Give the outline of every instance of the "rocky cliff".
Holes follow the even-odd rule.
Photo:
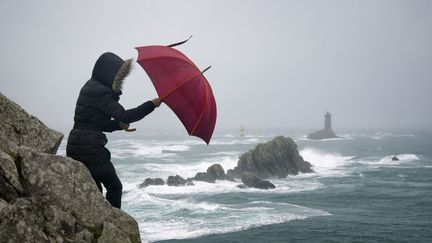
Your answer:
[[[1,242],[140,242],[138,223],[126,213],[113,207],[106,201],[98,190],[87,168],[81,163],[66,157],[54,155],[63,137],[62,134],[46,127],[41,121],[27,113],[16,104],[0,94],[0,218],[0,236]]]
[[[298,151],[297,146],[292,139],[281,136],[279,136],[266,143],[258,144],[255,148],[240,156],[237,166],[233,170],[229,170],[228,174],[241,179],[243,173],[249,172],[262,179],[271,178],[273,177],[284,178],[290,175],[295,175],[300,172],[304,173],[313,172],[311,165],[309,162],[303,160]]]

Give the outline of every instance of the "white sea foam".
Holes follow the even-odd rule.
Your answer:
[[[354,137],[358,137],[369,138],[377,140],[381,140],[390,137],[414,137],[414,135],[412,134],[406,133],[396,134],[388,132],[374,132],[373,134],[359,133],[355,133],[351,135]]]
[[[130,192],[125,193],[123,199],[127,205],[124,209],[134,216],[139,222],[141,236],[143,242],[147,242],[159,240],[191,238],[209,234],[214,234],[230,232],[271,224],[286,222],[291,220],[300,219],[317,216],[326,216],[331,215],[324,211],[282,202],[259,201],[234,204],[222,204],[199,201],[187,196],[185,198],[169,199],[156,196],[139,189],[135,189],[134,193]]]
[[[195,176],[199,172],[206,172],[207,168],[216,163],[221,165],[225,170],[232,169],[237,165],[238,156],[222,156],[220,157],[214,157],[203,160],[197,163],[163,163],[165,164],[157,163],[148,163],[140,165],[142,171],[146,171],[148,173],[141,176],[145,177],[166,177],[177,174],[185,178]],[[124,169],[129,169],[128,167]]]
[[[116,143],[111,144],[110,143],[108,147],[111,152],[113,158],[138,158],[142,157],[149,158],[158,158],[171,157],[176,155],[175,151],[176,152],[188,151],[191,147],[189,145],[181,144],[164,144],[153,142],[141,141],[127,140],[123,142],[116,141]]]
[[[379,168],[392,167],[410,167],[415,166],[413,167],[419,166],[419,164],[414,162],[420,160],[420,159],[417,155],[413,154],[401,154],[397,155],[391,155],[385,156],[381,158],[361,158],[355,161],[364,167],[361,169],[367,169],[371,170]],[[398,160],[393,160],[391,159],[396,156],[400,159]]]
[[[301,149],[300,154],[303,158],[305,160],[309,162],[313,165],[313,169],[320,175],[344,175],[347,170],[346,166],[353,162],[352,160],[355,156],[343,156],[337,153],[329,153],[312,148],[306,148],[302,150]]]
[[[66,151],[67,139],[65,138],[64,137],[60,144],[56,154],[59,155],[65,156],[66,155]]]
[[[295,140],[306,141],[320,142],[333,141],[348,140],[352,140],[355,138],[350,134],[344,134],[342,135],[338,135],[340,136],[336,138],[320,139],[319,140],[311,139],[307,138],[307,135],[302,135],[296,138]]]
[[[367,136],[373,139],[378,139],[376,140],[382,139],[386,137],[388,137],[392,136],[392,134],[387,132],[375,132],[377,133],[373,133],[375,134],[371,136]]]
[[[414,154],[400,154],[398,155],[391,155],[383,157],[379,162],[380,163],[397,163],[395,164],[403,163],[411,161],[419,160],[418,156],[417,156]],[[396,157],[400,160],[392,160],[393,157]]]
[[[256,144],[266,141],[261,138],[257,137],[243,137],[245,138],[230,139],[232,138],[227,139],[223,138],[219,139],[216,139],[212,140],[211,145],[227,145],[246,144],[244,145],[251,144]]]
[[[375,159],[363,161],[363,163],[374,165],[380,165],[378,166],[387,165],[397,165],[406,164],[415,161],[419,160],[419,157],[414,154],[401,154],[397,155],[389,155],[384,157],[380,159],[374,160]],[[393,157],[396,157],[400,160],[393,160],[392,161]]]
[[[210,156],[237,156],[237,157],[241,155],[244,152],[240,151],[221,151],[223,152],[219,152],[207,154]]]

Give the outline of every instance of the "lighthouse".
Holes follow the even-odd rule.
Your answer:
[[[331,125],[331,114],[328,112],[326,112],[325,117],[325,124],[324,129],[327,130],[332,130]]]
[[[325,115],[324,125],[324,129],[316,132],[310,133],[307,137],[307,138],[316,140],[334,138],[338,138],[338,136],[332,131],[331,118],[331,113],[330,113],[327,111]]]

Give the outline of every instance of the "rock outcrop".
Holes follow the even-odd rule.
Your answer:
[[[167,180],[167,185],[170,186],[185,186],[187,182],[187,180],[182,177],[178,175],[174,176],[169,176]]]
[[[262,189],[274,189],[275,187],[275,185],[268,181],[264,180],[262,180],[253,174],[249,172],[246,172],[242,174],[241,180],[245,186],[250,187]],[[242,188],[244,187],[240,187],[238,188]]]
[[[161,178],[146,178],[143,183],[142,183],[137,187],[142,188],[152,185],[164,185],[165,183],[163,179]]]
[[[227,180],[234,181],[234,178],[225,174],[225,172],[223,168],[220,164],[212,164],[207,170],[207,172],[201,172],[197,173],[193,180],[202,181],[204,181],[210,183],[215,183],[216,180]]]
[[[16,104],[0,94],[0,229],[0,234],[2,241],[7,242],[140,242],[138,224],[134,219],[124,212],[111,206],[103,197],[96,186],[87,168],[81,163],[70,158],[54,155],[63,137],[61,133],[51,130],[36,118],[28,114]]]
[[[0,93],[0,137],[0,150],[1,150],[7,153],[12,153],[18,150],[19,145],[29,147],[36,151],[41,152],[54,154],[57,150],[63,137],[61,133],[48,128],[40,120],[24,111],[21,107]]]
[[[303,160],[298,151],[297,146],[292,139],[281,136],[279,136],[266,143],[259,144],[252,150],[240,156],[237,166],[233,170],[229,170],[228,174],[238,178],[242,177],[243,173],[249,172],[262,179],[275,177],[280,178],[284,178],[290,175],[295,175],[300,172],[305,173],[313,172],[311,165],[309,162]]]
[[[331,125],[331,115],[328,111],[325,115],[325,124],[324,129],[319,131],[315,132],[312,133],[307,136],[308,139],[317,140],[334,138],[338,138],[338,137],[333,131]]]

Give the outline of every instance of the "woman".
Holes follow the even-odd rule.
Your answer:
[[[129,74],[131,67],[132,60],[129,59],[125,61],[113,53],[108,52],[101,55],[97,61],[92,72],[92,76],[81,89],[76,105],[74,120],[74,126],[69,135],[66,151],[68,156],[85,164],[89,170],[99,189],[102,192],[101,182],[107,190],[106,197],[113,207],[121,208],[122,185],[111,162],[111,156],[110,151],[104,147],[108,140],[103,132],[112,132],[117,130],[134,131],[136,129],[129,129],[129,124],[140,120],[153,111],[162,101],[158,98],[148,101],[133,109],[126,110],[118,103],[120,96],[124,78]]]

